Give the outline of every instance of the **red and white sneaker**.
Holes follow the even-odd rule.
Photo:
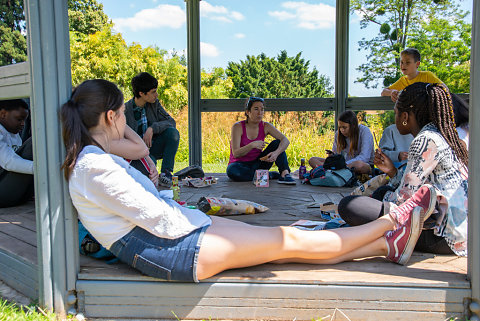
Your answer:
[[[385,236],[388,252],[386,258],[389,260],[398,264],[405,265],[408,261],[414,249],[421,232],[424,213],[423,207],[414,207],[404,224],[400,227],[393,231],[386,231]]]
[[[391,210],[389,214],[394,220],[398,226],[402,226],[406,222],[410,215],[413,209],[418,206],[423,208],[424,214],[421,222],[421,226],[425,220],[431,215],[435,208],[436,200],[436,192],[434,187],[428,184],[425,184],[419,189],[406,201],[402,204],[395,208]]]

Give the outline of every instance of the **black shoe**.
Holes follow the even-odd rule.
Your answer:
[[[173,174],[178,177],[180,181],[181,180],[187,177],[198,178],[203,178],[205,175],[203,170],[201,166],[197,165],[191,165]]]

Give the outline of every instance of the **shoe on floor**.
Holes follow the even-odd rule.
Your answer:
[[[295,185],[296,183],[294,179],[292,178],[290,174],[286,174],[284,177],[280,177],[278,180],[278,183],[283,184],[291,185]]]
[[[436,192],[434,187],[428,184],[425,184],[419,189],[407,200],[403,203],[397,207],[391,210],[389,214],[396,222],[398,227],[399,226],[403,225],[407,220],[412,212],[413,208],[418,206],[422,208],[424,212],[421,223],[422,227],[424,221],[431,215],[435,208],[436,202]]]
[[[162,172],[159,177],[159,185],[170,188],[172,184],[172,174],[168,172]]]
[[[412,209],[411,214],[403,225],[393,231],[387,231],[385,234],[385,238],[388,251],[386,258],[395,263],[403,265],[407,264],[414,249],[422,229],[422,221],[424,214],[423,208],[418,206]]]

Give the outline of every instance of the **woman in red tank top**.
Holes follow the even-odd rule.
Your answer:
[[[265,103],[263,99],[258,97],[250,97],[247,101],[245,109],[246,120],[235,123],[232,128],[230,147],[230,157],[229,164],[227,168],[227,174],[233,181],[252,181],[256,169],[270,169],[275,162],[280,172],[270,172],[270,179],[278,178],[279,183],[295,185],[296,181],[290,176],[290,169],[285,151],[289,144],[289,139],[270,123],[263,121]],[[264,140],[269,134],[276,139],[267,145]]]

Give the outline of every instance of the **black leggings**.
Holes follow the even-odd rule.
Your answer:
[[[0,167],[0,208],[9,207],[19,205],[25,202],[33,196],[34,192],[34,186],[33,175],[8,171]],[[29,137],[17,151],[16,153],[24,159],[33,160],[32,146],[31,139]]]
[[[338,206],[338,211],[343,220],[348,224],[352,226],[362,225],[375,220],[384,214],[384,205],[382,201],[370,197],[354,195],[356,196],[347,196],[341,200]],[[443,237],[435,235],[432,230],[423,230],[417,243],[415,249],[417,251],[438,254],[454,254]]]

